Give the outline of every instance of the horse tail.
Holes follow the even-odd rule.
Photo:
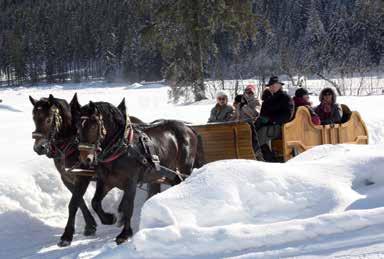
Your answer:
[[[189,126],[188,127],[190,128],[197,138],[197,145],[195,158],[193,166],[193,168],[199,168],[203,166],[206,162],[205,161],[203,143],[203,139],[201,136],[193,127]]]
[[[203,144],[203,140],[202,136],[195,131],[196,130],[193,130],[195,133],[197,137],[197,146],[196,155],[194,163],[193,168],[199,168],[203,166],[206,162],[205,163],[204,151]]]

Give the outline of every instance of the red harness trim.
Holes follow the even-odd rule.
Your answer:
[[[64,158],[66,158],[75,152],[78,149],[72,148],[68,150],[65,150],[72,144],[70,143],[68,144],[62,144],[59,148],[65,152],[64,154]],[[58,152],[57,153],[57,149],[53,144],[53,156],[56,156]]]
[[[113,154],[109,157],[99,162],[102,163],[109,163],[114,161],[124,154],[126,151],[126,149],[119,151]],[[134,132],[132,128],[130,128],[128,134],[127,138],[128,142],[128,144],[131,144],[133,140],[134,134]]]
[[[102,161],[99,162],[101,163],[108,163],[112,162],[117,159],[126,152],[126,150],[122,150],[122,151],[112,154],[111,156],[106,159]]]

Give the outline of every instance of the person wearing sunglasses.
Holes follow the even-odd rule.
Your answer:
[[[219,91],[216,95],[216,104],[211,110],[210,116],[208,120],[208,123],[217,122],[223,122],[230,121],[232,118],[234,111],[232,106],[228,104],[228,97],[226,93]]]
[[[336,95],[335,91],[331,88],[324,88],[321,92],[319,97],[320,103],[315,109],[315,112],[319,115],[321,122],[322,125],[326,125],[330,124],[341,123],[342,116],[343,114],[342,109],[340,105],[336,103]]]

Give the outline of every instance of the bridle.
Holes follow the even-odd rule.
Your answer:
[[[58,150],[59,153],[66,153],[66,149],[68,149],[71,143],[70,143],[64,147],[60,147],[64,149],[63,150],[63,151],[58,147],[57,146],[55,142],[57,141],[57,136],[60,131],[61,127],[62,129],[63,120],[60,114],[60,110],[59,109],[56,105],[52,105],[50,109],[50,116],[52,120],[52,126],[51,126],[47,137],[43,134],[39,132],[32,132],[32,139],[36,140],[41,139],[45,140],[45,144],[42,144],[43,146],[46,150],[46,155],[49,157],[55,157],[55,156]]]
[[[98,129],[97,139],[95,144],[85,143],[83,142],[79,143],[78,148],[79,152],[84,152],[88,153],[87,158],[90,163],[94,162],[97,164],[98,159],[97,158],[98,155],[102,152],[101,143],[104,141],[107,134],[107,131],[105,127],[102,115],[101,114],[99,115],[91,115],[95,118]],[[91,119],[89,116],[81,116],[80,118],[81,124],[81,128],[83,128],[86,122]]]
[[[116,131],[116,132],[109,142],[102,149],[102,143],[104,142],[107,132],[102,115],[99,113],[101,115],[92,115],[96,121],[98,128],[98,133],[97,138],[95,144],[85,143],[83,142],[79,144],[78,148],[80,152],[87,152],[87,160],[92,166],[96,166],[100,163],[109,163],[115,160],[125,153],[126,153],[128,146],[132,145],[134,132],[129,116],[126,116],[126,125],[122,128]],[[81,116],[81,125],[84,129],[85,122],[91,118],[87,116]]]

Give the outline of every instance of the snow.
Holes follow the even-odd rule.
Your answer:
[[[8,89],[0,89],[0,98],[4,100],[0,105],[0,147],[1,166],[0,181],[0,258],[56,258],[60,257],[71,258],[136,258],[183,257],[206,258],[228,257],[245,258],[310,257],[340,257],[379,258],[384,256],[384,199],[384,176],[381,171],[384,166],[384,130],[384,116],[380,112],[384,107],[384,96],[354,97],[340,97],[339,101],[360,112],[368,127],[370,145],[362,146],[353,145],[321,146],[314,148],[283,164],[272,164],[243,160],[228,160],[211,163],[194,172],[186,181],[155,196],[144,203],[145,193],[139,189],[133,221],[135,236],[124,245],[116,246],[113,240],[120,230],[114,226],[102,226],[96,215],[99,226],[95,237],[85,237],[81,235],[84,223],[80,212],[77,216],[76,233],[71,247],[59,249],[56,245],[65,225],[70,194],[63,185],[52,161],[33,152],[31,134],[34,129],[28,95],[38,98],[52,94],[56,97],[70,100],[77,91],[81,105],[91,100],[96,101],[102,100],[117,104],[125,97],[129,113],[145,121],[150,121],[160,118],[180,119],[196,123],[205,123],[214,101],[209,100],[187,105],[176,105],[168,102],[168,88],[157,82],[131,85],[91,82],[84,84],[49,85],[37,87]],[[121,195],[120,191],[112,191],[102,204],[107,211],[115,212]],[[94,191],[94,183],[84,195],[88,205]]]
[[[341,145],[336,148],[331,145],[313,149],[307,153],[305,158],[300,157],[284,164],[269,164],[253,161],[221,161],[210,164],[196,171],[187,181],[156,196],[145,203],[141,215],[140,230],[133,239],[134,247],[145,256],[152,255],[161,257],[164,253],[175,256],[207,256],[211,255],[230,256],[241,251],[270,249],[277,246],[284,247],[292,243],[309,244],[319,239],[352,232],[384,223],[382,215],[384,202],[378,203],[384,183],[384,177],[381,169],[384,165],[384,146],[353,146]]]

